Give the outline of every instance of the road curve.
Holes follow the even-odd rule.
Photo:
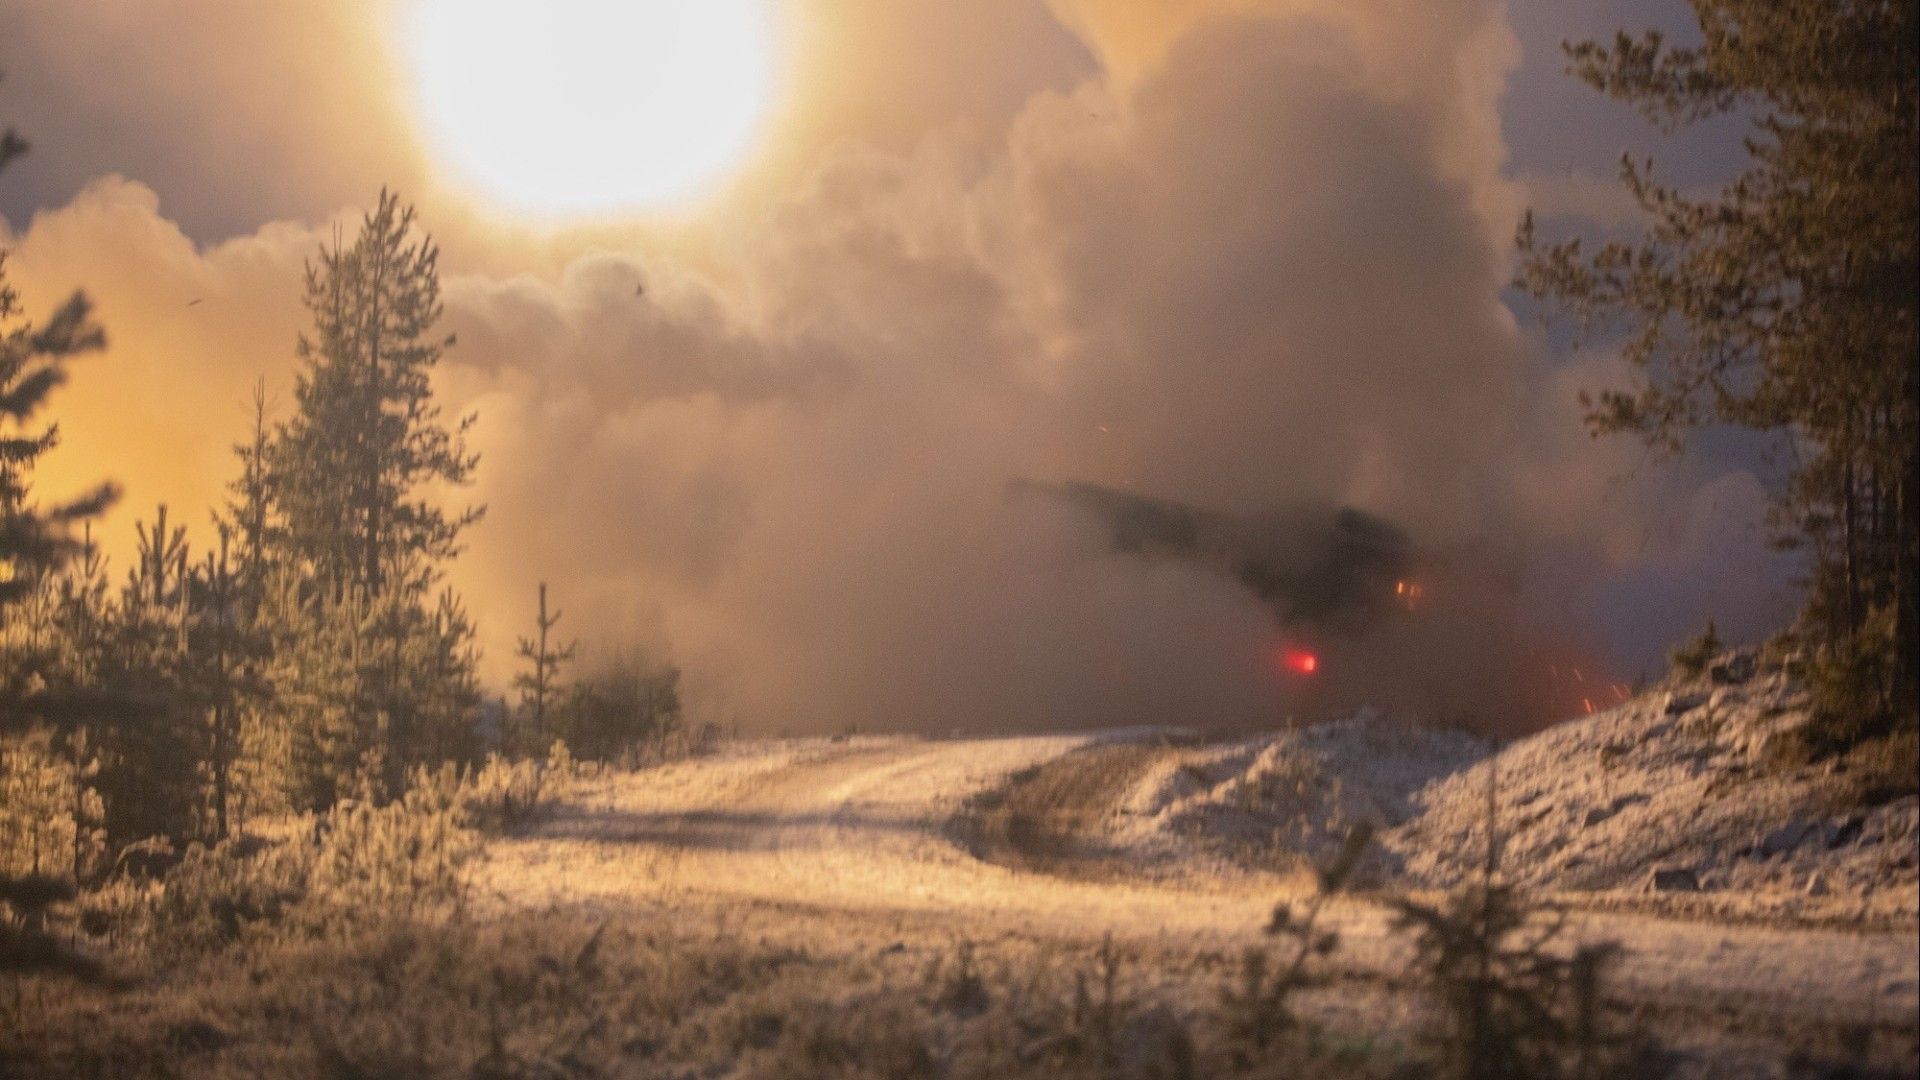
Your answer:
[[[1113,937],[1168,948],[1233,952],[1256,941],[1284,883],[1255,874],[1147,881],[1051,874],[983,861],[954,839],[950,822],[966,801],[1021,770],[1088,746],[1095,736],[936,741],[900,738],[773,742],[738,746],[718,756],[589,781],[570,792],[553,816],[528,834],[494,843],[480,880],[484,901],[502,911],[567,908],[610,916],[648,907],[781,912],[861,938],[935,937],[986,940],[1008,936],[1073,943]],[[1779,1019],[1895,1023],[1920,1009],[1920,954],[1915,933],[1860,933],[1674,920],[1613,912],[1576,915],[1573,932],[1581,939],[1618,941],[1626,950],[1615,981],[1622,994],[1658,1007],[1739,1014],[1749,1024]],[[1329,916],[1343,933],[1342,961],[1361,971],[1397,971],[1407,951],[1381,906],[1359,899],[1339,903]]]

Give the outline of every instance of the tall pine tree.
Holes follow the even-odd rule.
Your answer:
[[[1786,434],[1797,466],[1779,513],[1788,540],[1809,547],[1814,571],[1804,626],[1816,646],[1825,725],[1840,745],[1913,716],[1920,679],[1920,157],[1920,0],[1691,0],[1704,37],[1698,48],[1674,48],[1656,34],[1568,46],[1573,71],[1596,88],[1633,104],[1664,131],[1727,112],[1754,117],[1748,171],[1715,196],[1699,197],[1655,180],[1649,163],[1623,160],[1623,179],[1651,222],[1644,238],[1587,249],[1579,239],[1540,244],[1529,220],[1521,231],[1523,287],[1591,319],[1622,325],[1638,381],[1600,394],[1589,416],[1596,433],[1629,432],[1676,451],[1694,426],[1731,424]]]
[[[431,574],[457,553],[461,532],[484,512],[472,507],[450,516],[425,496],[428,487],[467,484],[478,461],[465,447],[471,414],[447,425],[432,395],[431,374],[454,338],[437,336],[435,327],[442,315],[436,245],[416,232],[414,211],[385,190],[350,247],[336,240],[307,270],[306,303],[314,322],[312,336],[302,336],[296,348],[302,367],[296,386],[296,414],[280,429],[273,452],[279,504],[292,552],[334,600],[357,591],[363,598],[382,594],[395,559],[411,560]]]
[[[287,711],[285,787],[296,804],[321,805],[352,792],[381,796],[397,791],[408,768],[461,741],[455,728],[470,725],[479,698],[473,687],[472,629],[452,600],[434,604],[434,590],[480,507],[449,514],[434,502],[430,493],[469,483],[478,460],[465,446],[472,415],[447,423],[431,392],[434,367],[454,341],[435,330],[442,315],[436,246],[416,228],[414,211],[384,190],[351,245],[336,239],[308,269],[306,299],[314,328],[300,339],[294,414],[263,449],[260,439],[243,451],[237,514],[243,552],[257,541],[277,582],[267,589],[278,632],[275,680]]]

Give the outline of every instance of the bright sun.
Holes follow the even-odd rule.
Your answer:
[[[430,143],[461,184],[506,209],[543,216],[581,217],[683,204],[710,192],[747,155],[773,102],[776,62],[770,0],[416,0],[407,42],[420,110]]]

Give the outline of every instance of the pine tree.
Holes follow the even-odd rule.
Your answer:
[[[210,838],[218,842],[230,835],[235,799],[235,777],[241,749],[243,717],[270,693],[262,670],[272,644],[257,619],[258,605],[245,570],[233,557],[231,528],[224,522],[216,522],[218,548],[208,553],[189,579],[190,603],[183,691],[189,707],[204,717],[203,768],[206,775]]]
[[[446,426],[431,394],[430,375],[453,339],[432,336],[440,315],[437,249],[429,238],[415,237],[415,212],[385,190],[351,247],[337,240],[308,268],[306,304],[314,320],[314,335],[301,337],[296,348],[303,367],[296,386],[297,414],[279,431],[272,458],[290,547],[336,600],[354,591],[367,598],[384,592],[387,568],[398,556],[415,557],[431,572],[458,552],[461,532],[484,512],[471,507],[451,517],[422,495],[428,485],[460,486],[468,482],[478,461],[465,445],[472,415]]]
[[[199,769],[202,757],[189,690],[189,636],[192,619],[191,554],[184,527],[170,521],[167,506],[159,506],[151,523],[136,522],[137,554],[118,597],[90,711],[104,720],[93,733],[100,755],[99,789],[105,803],[105,826],[110,842],[122,844],[157,836],[185,839],[195,835],[200,801]]]
[[[18,647],[15,608],[36,595],[48,577],[81,551],[81,542],[72,535],[75,527],[101,514],[117,498],[117,487],[105,482],[78,498],[44,507],[34,502],[31,482],[34,465],[59,442],[58,424],[37,422],[52,393],[64,383],[69,359],[105,348],[105,333],[93,319],[89,300],[77,293],[60,306],[45,324],[37,326],[23,320],[18,296],[6,277],[7,252],[0,251],[0,650],[0,730],[19,730],[39,717],[28,700],[38,678],[32,656]],[[25,144],[10,128],[0,134],[0,170],[26,150]]]
[[[436,762],[472,762],[478,758],[477,733],[478,711],[482,698],[477,672],[479,659],[474,626],[459,597],[450,589],[442,588],[420,643],[421,654],[414,667],[421,685],[415,695],[420,713],[419,744],[415,750],[415,759]]]
[[[279,525],[272,468],[273,437],[265,382],[254,385],[248,438],[233,446],[240,473],[228,486],[228,500],[214,515],[222,550],[217,564],[211,562],[202,569],[206,601],[218,614],[212,626],[202,624],[202,655],[207,666],[211,807],[216,835],[224,836],[250,805],[282,806],[278,793],[284,735],[272,713],[274,688],[269,675],[280,628],[271,624],[268,594],[282,560],[284,534]]]
[[[117,498],[117,487],[103,483],[82,497],[47,507],[36,507],[31,496],[31,473],[38,459],[59,442],[57,423],[34,429],[33,420],[66,377],[65,362],[71,357],[104,348],[104,333],[92,322],[90,304],[79,294],[70,299],[40,328],[19,322],[18,294],[5,280],[6,253],[0,251],[0,612],[29,595],[41,580],[78,552],[79,545],[72,535],[73,526],[99,515]]]
[[[574,658],[577,643],[557,644],[552,638],[552,632],[562,619],[562,612],[548,610],[548,585],[542,581],[538,586],[538,607],[534,636],[520,638],[516,655],[527,664],[526,669],[516,675],[512,684],[521,694],[520,715],[526,726],[521,734],[525,749],[534,752],[543,751],[554,736],[549,713],[562,691],[559,672],[562,666]]]
[[[465,444],[472,416],[447,424],[432,396],[431,373],[453,339],[434,334],[440,311],[437,248],[416,230],[414,212],[386,191],[350,246],[337,238],[309,267],[305,293],[314,328],[300,339],[294,415],[265,438],[263,420],[242,455],[231,516],[241,540],[241,564],[257,561],[269,583],[261,618],[271,623],[280,728],[250,724],[258,743],[274,742],[280,752],[279,785],[294,806],[321,806],[352,792],[383,798],[398,792],[408,769],[464,743],[477,699],[471,625],[450,597],[435,606],[434,589],[481,508],[448,514],[427,498],[427,490],[469,483],[478,459]]]
[[[21,634],[18,608],[32,600],[42,617],[50,612],[46,582],[81,550],[71,530],[102,513],[118,493],[106,482],[77,499],[43,508],[34,503],[30,483],[34,464],[59,441],[57,425],[38,426],[36,419],[66,377],[65,364],[73,357],[104,348],[105,338],[84,295],[75,293],[39,328],[22,320],[18,295],[6,278],[6,252],[0,250],[0,736],[25,731],[24,739],[0,739],[0,786],[8,789],[0,803],[0,830],[23,824],[34,836],[28,871],[0,864],[0,971],[52,970],[83,979],[99,976],[98,963],[75,953],[45,929],[43,916],[49,905],[73,897],[73,886],[40,872],[39,830],[64,815],[70,829],[71,870],[79,874],[97,831],[92,828],[94,801],[87,783],[94,766],[80,734],[67,730],[71,760],[35,750],[33,743],[51,739],[42,723],[50,703],[45,694],[48,641]],[[33,759],[37,764],[25,774],[42,779],[54,778],[61,805],[28,806],[13,787],[24,775],[12,766],[15,759]],[[10,127],[0,131],[0,171],[27,150],[25,142]]]
[[[53,610],[45,679],[70,699],[99,700],[98,693],[88,693],[100,685],[105,656],[114,632],[114,607],[110,596],[106,562],[92,538],[91,522],[82,526],[82,551],[63,571],[53,590]],[[107,839],[104,803],[97,789],[101,763],[89,721],[97,719],[91,710],[73,709],[73,717],[60,733],[58,752],[73,776],[67,794],[67,817],[72,827],[70,872],[75,881],[85,881],[99,869]]]
[[[272,458],[274,447],[265,383],[262,379],[254,388],[251,423],[248,439],[232,446],[241,471],[228,487],[229,497],[217,520],[234,537],[236,570],[244,590],[240,601],[250,614],[260,606],[273,555],[285,546],[276,508],[276,486]]]
[[[1639,374],[1635,386],[1603,392],[1590,405],[1595,433],[1630,432],[1676,452],[1694,427],[1727,423],[1786,434],[1798,465],[1778,514],[1787,540],[1810,548],[1814,573],[1804,623],[1838,684],[1853,739],[1912,709],[1920,679],[1920,310],[1920,113],[1913,88],[1920,82],[1920,0],[1691,0],[1705,39],[1700,48],[1672,48],[1656,33],[1567,47],[1574,72],[1599,90],[1634,104],[1663,131],[1727,113],[1755,116],[1748,171],[1715,196],[1699,198],[1655,180],[1650,163],[1623,160],[1623,179],[1652,222],[1644,238],[1587,250],[1579,239],[1538,243],[1530,218],[1521,228],[1524,289],[1561,302],[1592,323],[1623,325],[1629,332],[1625,352]]]
[[[309,810],[324,808],[351,792],[351,777],[371,738],[362,715],[358,670],[361,611],[354,600],[330,603],[312,601],[306,597],[308,583],[290,568],[282,568],[268,581],[262,620],[271,629],[272,643],[267,675],[275,691],[269,708],[253,720],[244,739],[258,775],[252,794],[261,804],[278,809]]]

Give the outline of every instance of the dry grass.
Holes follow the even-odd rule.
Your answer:
[[[40,974],[13,974],[1,988],[0,1077],[557,1077],[640,1076],[1037,1078],[1387,1075],[1402,1061],[1326,1049],[1308,1027],[1288,1025],[1284,1037],[1250,1043],[1217,973],[1199,969],[1178,980],[1123,947],[1030,949],[1001,943],[874,947],[858,940],[817,946],[750,937],[733,924],[689,925],[673,910],[640,908],[608,921],[573,912],[478,921],[464,902],[464,870],[484,824],[503,825],[501,799],[520,807],[529,778],[499,774],[462,782],[448,775],[424,776],[409,798],[387,807],[347,806],[271,842],[193,851],[162,883],[122,883],[87,900],[106,918],[87,935],[80,905],[67,912],[68,931],[110,962],[118,982],[94,987]],[[1083,760],[1059,772],[1057,790],[1085,793],[1092,780]]]
[[[108,961],[118,982],[91,987],[39,974],[0,977],[0,1077],[438,1077],[498,1080],[527,1077],[950,1078],[954,1080],[1425,1077],[1446,1059],[1442,1040],[1421,1041],[1416,1013],[1327,1007],[1358,993],[1417,1004],[1391,980],[1368,991],[1337,969],[1338,940],[1316,925],[1314,905],[1276,917],[1268,947],[1251,956],[1152,945],[1025,940],[941,941],[939,927],[915,932],[877,918],[870,928],[821,934],[795,913],[631,904],[612,917],[569,909],[480,919],[465,901],[465,868],[480,827],[512,827],[501,800],[523,804],[530,778],[498,774],[476,781],[428,775],[410,798],[386,808],[348,807],[264,846],[243,844],[191,855],[161,883],[124,883],[92,900],[106,921],[85,927],[86,900],[67,913],[69,930]],[[987,810],[1005,824],[1024,814],[1071,841],[1077,812],[1104,803],[1116,773],[1138,766],[1140,747],[1071,755],[1006,790],[1024,793]],[[1323,894],[1338,890],[1359,857],[1359,845],[1322,872]],[[1445,988],[1431,973],[1408,972],[1407,987]],[[539,790],[553,795],[565,778],[546,775]]]
[[[155,977],[133,990],[106,993],[35,983],[20,988],[25,1001],[0,1039],[0,1075],[47,1077],[559,1077],[728,1075],[745,1077],[920,1078],[1314,1076],[1383,1076],[1399,1062],[1324,1049],[1305,1037],[1264,1047],[1251,1058],[1241,1035],[1216,1010],[1187,1011],[1182,1001],[1208,1001],[1210,986],[1169,993],[1136,959],[1113,947],[1038,961],[960,947],[930,956],[853,951],[819,955],[676,926],[668,914],[599,925],[563,913],[504,925],[451,920],[362,927],[326,941],[288,939],[211,954]]]

